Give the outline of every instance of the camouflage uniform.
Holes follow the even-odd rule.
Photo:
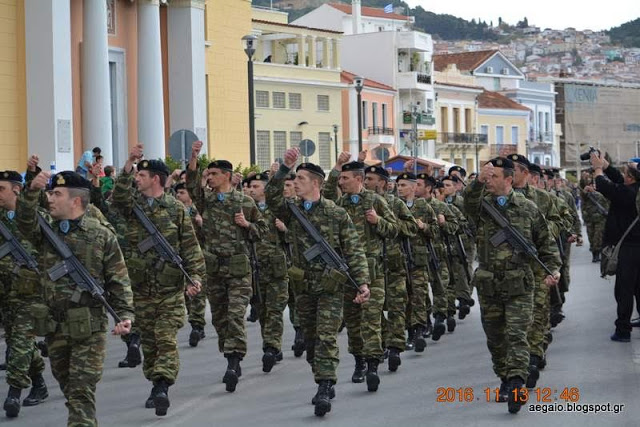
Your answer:
[[[564,190],[556,190],[555,194],[564,200],[569,209],[571,226],[568,230],[571,234],[574,234],[578,237],[582,238],[582,230],[580,218],[578,214],[574,198],[570,191],[562,189]],[[564,293],[568,292],[570,281],[570,268],[571,248],[571,244],[565,241],[563,264],[561,272],[562,277],[560,287],[560,291],[562,295],[562,302],[564,302]]]
[[[590,246],[590,250],[595,256],[599,255],[602,248],[602,239],[604,232],[606,218],[606,214],[600,212],[600,208],[596,205],[595,201],[607,211],[609,207],[609,201],[600,193],[596,191],[588,192],[581,190],[582,210],[582,217],[585,223]]]
[[[212,315],[212,323],[218,335],[218,349],[228,358],[232,355],[242,358],[247,352],[247,337],[245,319],[246,310],[252,294],[250,256],[248,244],[258,241],[267,229],[267,225],[255,204],[251,198],[234,189],[227,193],[217,193],[201,188],[201,178],[197,171],[187,170],[187,188],[192,199],[202,210],[204,241],[203,251],[206,260],[207,280],[206,288]],[[247,221],[251,223],[250,228],[246,230],[235,224],[234,215],[242,210]]]
[[[463,234],[462,229],[468,226],[467,220],[459,209],[454,204],[446,204],[452,216],[451,218],[447,218],[447,222],[451,222],[457,225],[457,228],[453,234],[447,234],[447,238],[449,242],[449,247],[447,250],[451,250],[451,258],[447,257],[449,264],[450,277],[449,284],[447,288],[447,294],[448,308],[447,312],[448,316],[453,316],[456,312],[456,307],[455,302],[456,298],[465,303],[471,300],[471,294],[467,277],[467,273],[465,265],[461,259],[467,260],[461,252],[459,248],[458,241],[459,235],[464,248]]]
[[[461,231],[461,235],[466,254],[467,254],[467,264],[469,271],[469,275],[473,276],[473,264],[476,258],[476,253],[475,232],[476,228],[474,223],[465,216],[466,221],[466,225],[463,225]],[[464,215],[464,199],[461,194],[455,194],[446,198],[445,202],[456,207]],[[468,283],[470,296],[473,292],[472,283]]]
[[[352,302],[356,295],[356,291],[353,287],[345,288],[344,297],[344,317],[348,334],[348,351],[355,356],[360,356],[366,359],[378,359],[383,355],[381,322],[385,295],[385,289],[382,256],[382,241],[386,238],[394,238],[397,234],[397,224],[392,212],[382,196],[363,188],[358,194],[343,194],[337,201],[337,205],[345,209],[356,227],[360,241],[360,245],[364,246],[369,266],[370,288],[371,295],[369,301],[363,305]],[[337,181],[340,173],[333,168],[324,187],[324,196],[330,199],[337,199]],[[370,224],[366,219],[365,212],[373,208],[377,213],[379,219],[377,224]]]
[[[539,257],[552,271],[558,270],[560,266],[558,250],[543,216],[533,203],[519,194],[512,191],[507,197],[505,207],[500,207],[496,201],[496,197],[484,193],[484,185],[476,180],[467,186],[464,196],[465,212],[477,226],[477,241],[479,264],[473,278],[473,282],[478,292],[481,310],[481,319],[492,358],[494,373],[504,380],[519,377],[524,381],[528,377],[529,351],[527,332],[532,319],[534,277],[532,267],[533,261],[524,254],[516,251],[506,242],[494,248],[488,240],[501,229],[481,206],[482,199],[495,206],[516,229],[537,248]]]
[[[42,275],[42,284],[49,317],[39,317],[35,324],[45,322],[45,328],[37,327],[36,333],[46,333],[52,372],[64,394],[69,412],[68,426],[96,426],[95,403],[95,388],[101,377],[106,350],[106,333],[108,325],[106,310],[86,292],[81,292],[68,275],[55,282]],[[84,215],[72,223],[67,234],[61,230],[60,221],[50,221],[53,229],[66,243],[93,277],[104,286],[106,298],[121,319],[133,319],[132,293],[125,263],[115,235],[94,218]],[[40,248],[39,269],[44,272],[61,261],[55,250],[42,235],[36,220],[36,208],[40,191],[26,190],[19,201],[16,215],[20,231],[36,246]],[[88,334],[78,334],[78,328],[74,328],[71,319],[73,314],[88,313],[78,321],[91,326]]]
[[[185,309],[185,278],[180,270],[170,262],[162,262],[156,250],[152,248],[143,255],[138,249],[138,245],[149,236],[141,223],[132,212],[135,203],[140,207],[182,259],[185,270],[194,280],[201,281],[205,278],[204,258],[198,244],[191,220],[186,213],[184,205],[166,192],[157,198],[146,198],[143,194],[131,191],[134,175],[123,170],[117,179],[113,195],[113,204],[125,221],[126,231],[122,247],[132,284],[136,314],[136,325],[140,332],[144,357],[143,368],[145,378],[156,383],[163,381],[170,385],[175,383],[179,369],[179,357],[177,345],[177,331],[184,325]]]
[[[202,283],[202,291],[195,296],[187,299],[186,301],[186,305],[188,316],[188,321],[193,328],[203,330],[205,325],[206,298],[206,284]],[[201,226],[200,228],[194,219],[198,214],[198,209],[193,205],[186,208],[187,214],[191,220],[200,246],[202,247],[204,243],[204,239]]]
[[[283,197],[284,179],[290,168],[282,165],[279,171],[269,182],[265,190],[268,205],[285,223],[293,240],[293,266],[289,271],[289,278],[296,294],[296,306],[305,339],[307,361],[311,365],[316,383],[327,380],[334,384],[337,382],[337,369],[339,361],[339,350],[337,342],[337,333],[342,317],[344,288],[350,286],[343,275],[339,280],[340,273],[335,270],[326,271],[326,264],[317,260],[307,261],[302,254],[316,243],[290,214]],[[313,204],[308,211],[299,205],[303,213],[335,250],[343,256],[350,268],[349,273],[359,285],[369,284],[369,270],[364,250],[355,227],[346,211],[322,196],[319,201]]]

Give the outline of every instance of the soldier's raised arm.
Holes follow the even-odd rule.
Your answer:
[[[494,166],[489,162],[483,166],[478,177],[465,187],[463,196],[464,202],[464,213],[470,221],[477,224],[481,213],[481,208],[482,200],[485,194],[485,182],[494,172]]]
[[[37,248],[41,244],[43,237],[40,231],[37,219],[39,201],[42,193],[50,179],[50,172],[43,171],[37,174],[30,183],[20,195],[17,201],[16,210],[16,219],[18,228],[20,232],[25,238],[33,243]]]
[[[342,152],[339,156],[337,161],[333,168],[330,172],[328,178],[323,187],[322,192],[323,197],[330,200],[336,201],[339,197],[338,179],[342,170],[342,166],[348,162],[351,156],[350,152]]]
[[[143,144],[138,144],[132,148],[132,149],[122,171],[118,176],[114,185],[113,200],[114,206],[126,213],[130,212],[133,208],[133,201],[132,188],[134,180],[134,170],[133,165],[143,157]]]
[[[198,157],[203,145],[202,141],[195,141],[192,146],[192,151],[186,174],[186,187],[189,194],[196,206],[201,206],[204,198],[204,188],[198,167]]]
[[[380,196],[376,195],[376,197],[373,206],[375,212],[375,217],[377,217],[377,222],[371,224],[376,233],[383,238],[394,238],[397,236],[399,227],[396,219],[392,211],[386,201]],[[368,213],[368,221],[370,216],[374,216]]]
[[[292,148],[285,151],[283,164],[281,164],[278,170],[268,182],[265,188],[265,194],[266,202],[270,210],[276,213],[276,216],[282,220],[286,224],[288,224],[291,215],[285,203],[284,192],[285,179],[295,165],[296,162],[299,156],[299,148]]]

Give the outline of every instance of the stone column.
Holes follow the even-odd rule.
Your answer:
[[[338,39],[333,39],[333,50],[332,54],[333,58],[333,68],[339,70],[341,69],[340,58],[340,40]]]
[[[330,39],[326,38],[324,38],[322,42],[322,66],[327,69],[334,68],[332,64],[330,62],[329,47]]]
[[[316,58],[316,36],[309,36],[308,40],[309,44],[309,67],[312,68],[316,68],[317,59]]]
[[[84,0],[83,5],[83,22],[82,63],[82,134],[84,151],[97,147],[101,148],[105,166],[113,164],[113,150],[111,104],[111,99],[109,73],[107,30],[107,10],[106,1]]]
[[[298,66],[302,66],[302,67],[306,66],[306,55],[305,42],[305,38],[303,35],[299,35],[298,38]]]
[[[139,142],[143,143],[145,147],[144,152],[147,159],[165,158],[165,136],[163,94],[163,85],[160,30],[159,0],[138,0],[138,13],[137,17],[138,33],[138,124]]]

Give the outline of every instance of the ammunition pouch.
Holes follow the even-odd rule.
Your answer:
[[[387,265],[389,270],[393,272],[396,271],[402,271],[404,268],[404,257],[401,251],[397,248],[387,252]]]
[[[159,286],[161,292],[171,292],[175,291],[179,289],[183,289],[184,285],[184,276],[181,270],[177,267],[171,263],[165,262],[162,270],[157,272],[156,279]]]
[[[479,295],[487,297],[493,297],[495,293],[494,278],[494,274],[486,270],[482,270],[478,268],[476,270],[472,280],[473,286],[475,286]]]
[[[427,247],[422,244],[420,245],[415,245],[412,247],[413,251],[413,259],[415,267],[424,267],[428,266],[429,258],[429,253]]]
[[[303,269],[293,266],[288,269],[289,282],[293,290],[295,295],[298,295],[307,291],[307,287],[305,281],[305,272]]]
[[[14,288],[17,295],[24,297],[33,296],[37,295],[40,291],[40,278],[36,272],[31,270],[25,269],[24,268],[20,270],[17,278],[14,279]]]
[[[147,275],[147,263],[143,258],[132,257],[127,260],[126,265],[127,263],[128,274],[131,281],[132,285],[138,285],[146,282]]]
[[[204,256],[206,265],[206,274],[210,277],[219,271],[219,260],[217,256],[207,251],[203,251]]]
[[[56,323],[52,317],[48,306],[41,303],[31,304],[30,310],[31,314],[33,331],[36,336],[45,336],[56,331]]]
[[[283,252],[282,254],[273,255],[269,257],[269,261],[271,270],[272,277],[275,279],[284,279],[287,275],[287,262],[286,257]]]
[[[238,254],[230,257],[229,262],[229,272],[232,277],[241,278],[245,277],[251,273],[251,267],[249,257],[245,254]]]
[[[378,263],[376,258],[367,258],[368,268],[369,269],[370,283],[377,279],[378,275],[377,273],[377,269]]]
[[[346,275],[338,270],[331,268],[327,268],[322,274],[319,285],[324,292],[329,293],[334,293],[342,291],[343,286],[347,279]]]
[[[512,297],[524,295],[532,289],[530,278],[526,276],[526,271],[522,269],[510,270],[504,271],[504,278],[498,281],[498,283],[503,293],[507,294]]]
[[[60,325],[62,334],[74,340],[80,340],[87,339],[95,332],[102,332],[106,331],[106,321],[103,307],[92,308],[88,307],[78,307],[69,309],[60,313],[57,320]]]

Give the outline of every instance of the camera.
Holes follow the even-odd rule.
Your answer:
[[[597,149],[591,146],[589,147],[589,151],[580,155],[580,158],[582,161],[586,161],[590,159],[591,154],[595,152],[596,153],[600,154],[600,150]]]

